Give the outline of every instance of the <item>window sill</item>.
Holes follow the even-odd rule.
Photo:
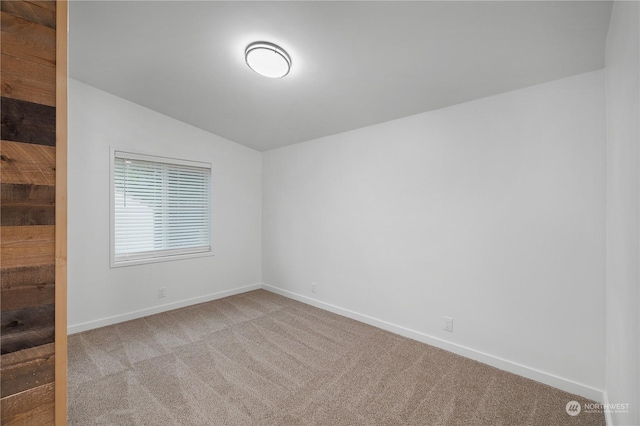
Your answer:
[[[196,258],[214,256],[213,251],[207,251],[203,252],[200,252],[170,255],[137,259],[126,260],[122,260],[116,261],[112,259],[110,263],[110,268],[117,268],[145,264],[165,262]]]

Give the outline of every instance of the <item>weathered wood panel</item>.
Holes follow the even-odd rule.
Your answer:
[[[3,54],[0,59],[1,70],[0,79],[0,94],[5,97],[51,106],[55,106],[55,101],[56,97],[55,90],[55,68],[30,61]]]
[[[56,14],[55,7],[53,8],[46,4],[51,2],[38,2],[16,1],[2,1],[0,10],[7,13],[44,26],[54,29],[56,28]]]
[[[27,349],[0,356],[0,393],[3,398],[23,391],[50,383],[54,381],[54,343]]]
[[[5,226],[48,225],[55,225],[55,186],[49,186],[25,184],[26,185],[1,183],[0,186],[0,225]],[[7,168],[0,165],[1,171],[5,173]]]
[[[35,225],[33,226],[4,226],[0,227],[0,253],[3,268],[10,268],[26,266],[50,265],[55,263],[55,227],[50,225]]]
[[[1,49],[4,54],[50,66],[55,68],[56,60],[56,53],[55,49],[56,37],[56,30],[39,24],[33,23],[5,12],[0,12]]]
[[[55,203],[55,187],[47,185],[27,184],[20,184],[0,183],[0,201],[9,205],[21,206],[40,205],[50,205]]]
[[[3,355],[9,353],[15,352],[53,342],[54,340],[54,329],[55,321],[54,304],[39,306],[9,311],[2,311],[0,318],[0,350]]]
[[[49,206],[8,206],[3,204],[0,209],[0,224],[3,226],[17,226],[40,225],[55,225],[55,208],[53,205]]]
[[[30,3],[55,11],[57,10],[57,2],[54,0],[27,0],[27,3]]]
[[[54,325],[54,304],[46,305],[15,310],[3,311],[0,315],[0,328],[3,336],[13,334],[19,333],[33,329],[47,328]]]
[[[0,225],[5,226],[51,225],[55,225],[55,186],[49,186],[8,184],[1,184],[0,209]]]
[[[0,8],[0,140],[0,268],[0,350],[1,404],[0,425],[37,425],[66,424],[66,316],[60,316],[65,311],[66,298],[57,291],[57,281],[62,277],[58,259],[62,251],[58,248],[56,238],[66,245],[66,235],[57,235],[56,221],[58,197],[66,205],[66,175],[61,176],[62,186],[56,191],[58,170],[66,166],[66,152],[67,4],[44,0],[2,1]],[[62,158],[56,158],[56,140],[62,141]],[[56,114],[56,104],[61,110],[60,116]],[[56,134],[56,126],[65,133]],[[62,311],[57,311],[56,304],[62,305]]]
[[[34,267],[24,267],[5,269],[0,270],[0,276],[1,292],[0,296],[1,310],[4,311],[15,310],[34,306],[45,305],[54,303],[55,297],[54,275],[55,271],[54,264]]]
[[[0,106],[1,110],[1,126],[0,139],[7,141],[21,142],[42,145],[55,146],[55,107],[28,102],[10,98],[2,97]]]
[[[54,282],[55,272],[55,268],[53,264],[49,265],[45,265],[32,267],[3,268],[0,272],[0,281],[2,288],[9,288],[20,287],[30,285],[46,285]]]
[[[35,426],[52,425],[54,421],[54,383],[50,383],[15,394],[2,399],[0,407],[0,423],[4,426]]]
[[[1,310],[9,310],[18,309],[45,304],[54,303],[55,297],[55,287],[53,283],[49,284],[43,285],[28,285],[19,287],[3,288],[0,295],[1,299]]]
[[[6,141],[0,141],[0,179],[3,184],[27,184],[51,186],[55,185],[55,173],[56,169],[55,158],[56,153],[55,147]]]
[[[5,354],[54,342],[55,338],[55,326],[39,328],[3,335],[0,338],[0,353]]]

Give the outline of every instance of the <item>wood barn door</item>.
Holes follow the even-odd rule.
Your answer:
[[[66,238],[67,50],[67,1],[13,1],[1,0],[0,77],[1,115],[0,168],[0,238],[1,326],[0,335],[1,411],[0,424],[5,425],[65,425],[66,420]]]

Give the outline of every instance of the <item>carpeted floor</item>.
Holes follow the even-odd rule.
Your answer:
[[[69,336],[69,425],[76,425],[487,425],[605,425],[603,414],[581,413],[574,417],[566,413],[565,406],[572,399],[584,404],[585,399],[400,336],[258,289],[248,293]]]

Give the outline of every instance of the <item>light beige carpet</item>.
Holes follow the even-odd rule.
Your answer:
[[[584,403],[585,399],[400,336],[259,289],[248,293],[69,336],[69,425],[498,425],[604,425],[604,415],[583,413],[572,418],[564,408],[571,399]]]

